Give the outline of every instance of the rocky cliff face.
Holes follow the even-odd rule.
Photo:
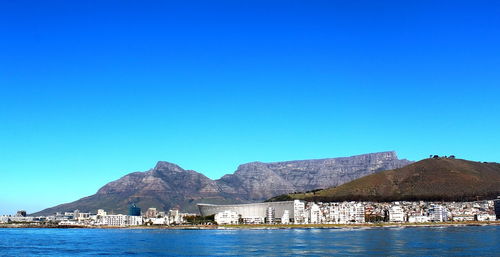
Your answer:
[[[143,209],[151,207],[167,210],[174,207],[180,208],[187,212],[197,212],[196,203],[200,202],[221,204],[228,203],[239,203],[261,201],[282,194],[336,186],[375,172],[403,167],[412,162],[398,159],[395,152],[383,152],[349,157],[326,159],[280,162],[270,163],[254,162],[240,165],[234,174],[226,175],[218,180],[212,180],[200,173],[190,170],[185,170],[174,164],[166,162],[158,162],[154,168],[148,171],[131,173],[115,181],[108,183],[95,194],[71,203],[61,205],[46,209],[36,214],[40,215],[49,214],[59,211],[70,211],[75,210],[95,212],[98,208],[119,213],[126,213],[127,204],[133,202]]]
[[[404,167],[412,162],[405,160],[399,160],[395,152],[382,152],[348,157],[324,159],[295,161],[268,163],[255,162],[241,165],[234,174],[224,176],[219,181],[224,182],[236,188],[241,195],[249,200],[264,200],[288,192],[301,192],[337,186],[353,180],[376,172]]]

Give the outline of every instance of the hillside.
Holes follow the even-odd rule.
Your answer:
[[[228,174],[217,180],[212,180],[202,174],[192,170],[185,170],[175,164],[166,162],[158,162],[154,168],[145,172],[133,172],[104,186],[95,194],[73,202],[52,207],[39,212],[33,215],[44,215],[78,209],[84,212],[94,212],[98,209],[104,209],[110,212],[119,213],[126,213],[128,204],[133,202],[143,209],[154,207],[161,210],[166,210],[176,207],[185,212],[197,212],[196,203],[211,203],[215,204],[230,203],[241,203],[262,201],[276,195],[340,185],[363,176],[390,169],[402,167],[412,162],[398,159],[395,152],[382,152],[348,157],[270,163],[254,162],[240,165],[234,174]]]
[[[284,195],[276,197],[270,200],[297,199],[302,199],[320,201],[338,201],[351,200],[374,201],[419,200],[444,200],[451,201],[474,200],[480,198],[494,198],[500,194],[500,163],[485,163],[456,159],[439,158],[441,159],[426,159],[398,169],[390,170],[370,175],[357,179],[345,184],[312,193]]]

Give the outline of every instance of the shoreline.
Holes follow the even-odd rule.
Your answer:
[[[156,225],[148,226],[129,226],[125,227],[107,226],[66,225],[25,224],[20,223],[12,224],[0,224],[0,228],[35,228],[68,229],[154,229],[187,230],[257,230],[280,229],[344,229],[348,228],[355,229],[378,228],[401,228],[424,227],[453,227],[476,226],[500,226],[500,221],[470,221],[468,222],[459,222],[405,223],[379,223],[357,224],[288,224],[290,225],[278,224],[274,225],[270,224],[252,224],[230,225],[190,225],[168,226],[160,226]]]

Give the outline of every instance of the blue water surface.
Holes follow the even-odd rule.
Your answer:
[[[418,227],[396,228],[328,229],[230,230],[178,230],[154,229],[0,229],[0,256],[87,256],[101,255],[124,256],[128,255],[143,256],[284,256],[330,256],[337,255],[360,256],[369,255],[392,256],[500,256],[500,226],[472,226],[468,227]]]

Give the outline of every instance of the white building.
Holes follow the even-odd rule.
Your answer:
[[[324,208],[324,213],[321,213],[321,219],[320,223],[338,224],[361,223],[365,223],[365,207],[362,203],[356,202],[343,202],[339,203],[332,203],[325,207]]]
[[[233,211],[229,210],[225,210],[227,211],[220,212],[216,214],[215,213],[214,219],[216,223],[220,225],[231,224],[238,224],[239,222],[239,217],[237,213]]]
[[[107,212],[102,209],[100,209],[97,211],[97,215],[103,217],[101,216],[106,216],[107,214]]]
[[[102,216],[101,219],[101,223],[99,224],[110,226],[125,226],[125,215],[120,214],[118,215],[110,215]]]
[[[463,214],[465,215],[455,215],[452,217],[452,221],[460,222],[467,221],[474,221],[474,215],[467,215]]]
[[[143,218],[140,216],[130,216],[126,215],[126,225],[129,226],[138,226],[143,225]]]
[[[152,224],[153,225],[169,225],[169,219],[166,217],[162,217],[160,218],[151,218],[147,219],[147,222]]]
[[[302,224],[307,223],[307,219],[305,211],[305,202],[298,200],[294,200],[293,205],[294,211],[293,209],[294,219],[294,224]]]
[[[365,221],[365,209],[364,204],[351,202],[350,207],[350,220],[351,222],[360,223],[364,223]]]
[[[181,224],[182,222],[182,221],[179,210],[177,209],[171,209],[170,211],[169,209],[169,214],[168,216],[170,223],[177,224]]]
[[[110,215],[102,216],[100,220],[99,225],[114,226],[121,226],[119,227],[128,226],[134,226],[143,225],[143,221],[142,217],[138,216],[131,216],[120,214],[116,215]]]
[[[242,217],[242,220],[244,224],[263,224],[265,219],[264,217],[258,216],[245,216],[247,217]]]
[[[439,222],[443,222],[448,220],[447,215],[447,210],[444,206],[435,204],[433,204],[429,210],[429,213],[430,221]]]
[[[389,221],[392,222],[402,222],[406,221],[404,219],[405,214],[403,209],[397,202],[392,206],[390,207],[389,212]]]
[[[240,218],[243,222],[252,224],[263,223],[269,215],[268,216],[269,206],[274,210],[274,215],[270,214],[275,218],[274,222],[279,222],[276,220],[283,216],[285,210],[289,210],[289,217],[296,219],[294,208],[299,211],[299,215],[297,215],[297,219],[304,223],[305,217],[305,203],[298,200],[296,201],[268,202],[259,203],[243,204],[218,205],[210,204],[197,204],[202,216],[208,216],[229,210],[237,213]]]
[[[275,222],[275,209],[271,206],[267,208],[267,212],[266,219],[268,224],[274,224]]]
[[[477,217],[477,221],[494,221],[496,220],[496,216],[495,215],[487,214],[478,214]]]
[[[156,208],[150,208],[146,211],[145,216],[147,218],[157,218],[158,216],[158,212]]]
[[[313,203],[311,204],[309,211],[309,222],[312,224],[317,224],[321,223],[321,217],[322,217],[321,213],[320,208],[317,204]]]
[[[34,218],[32,217],[14,216],[10,216],[12,217],[9,217],[10,222],[33,222]]]
[[[9,221],[9,217],[4,215],[2,216],[0,216],[0,223],[8,223]]]
[[[288,224],[290,223],[290,219],[289,210],[285,210],[282,217],[281,218],[281,223],[284,224]]]
[[[408,222],[413,223],[422,223],[429,222],[429,220],[430,220],[428,216],[420,215],[413,215],[408,217]]]
[[[74,219],[80,222],[87,220],[89,220],[91,215],[90,213],[82,213],[80,212],[76,213],[75,211],[75,214]]]
[[[346,203],[336,203],[329,206],[329,214],[327,219],[329,223],[338,224],[347,224],[349,220],[350,216],[350,214],[348,206]]]

